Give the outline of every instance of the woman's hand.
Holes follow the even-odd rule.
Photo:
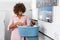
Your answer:
[[[16,25],[21,26],[25,25],[21,22],[16,22]]]
[[[15,24],[11,24],[9,27],[9,29],[12,29],[18,26],[16,25],[21,26],[25,25],[21,22],[16,22]]]

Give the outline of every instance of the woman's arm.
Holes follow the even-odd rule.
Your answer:
[[[11,24],[9,27],[9,29],[13,29],[13,28],[17,27],[17,25],[21,26],[25,25],[24,24],[20,22],[16,22],[15,24]]]
[[[11,24],[9,27],[9,29],[12,29],[16,27],[16,24]]]

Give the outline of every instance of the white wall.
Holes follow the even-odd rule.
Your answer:
[[[5,25],[4,24],[5,12],[0,10],[0,40],[4,40],[5,34]]]
[[[60,31],[59,33],[60,29],[60,6],[56,6],[58,7],[54,7],[54,16],[55,26],[54,24],[55,28],[56,34],[58,38],[58,40],[60,40]]]

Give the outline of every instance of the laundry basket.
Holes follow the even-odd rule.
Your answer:
[[[20,36],[24,37],[28,37],[32,36],[30,37],[37,36],[38,36],[39,28],[40,27],[32,27],[28,26],[26,27],[18,26],[18,31]]]

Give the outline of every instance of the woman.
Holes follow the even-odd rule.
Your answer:
[[[20,37],[18,31],[17,25],[24,27],[27,25],[30,25],[30,20],[25,16],[23,14],[26,10],[26,9],[23,3],[18,3],[15,5],[13,10],[16,15],[15,15],[11,17],[10,22],[8,26],[8,29],[12,31],[11,36],[11,40],[24,40],[24,37]],[[25,39],[27,40],[27,38]]]

